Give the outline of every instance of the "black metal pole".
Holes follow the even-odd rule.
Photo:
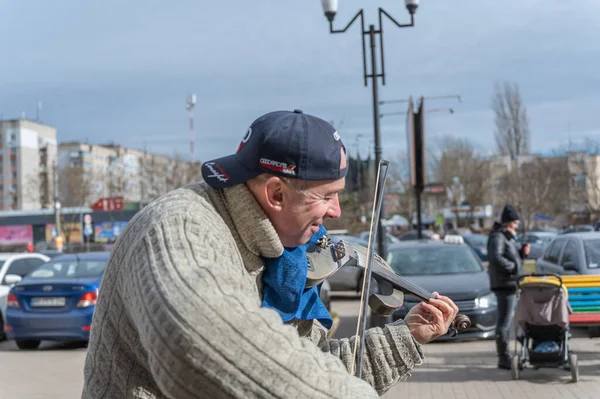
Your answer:
[[[380,132],[379,109],[377,72],[375,35],[376,33],[374,25],[370,25],[368,35],[369,33],[371,56],[371,73],[370,75],[372,83],[373,107],[374,134],[375,154],[375,171],[378,168],[382,153],[381,145]],[[385,245],[386,241],[385,230],[382,221],[384,218],[384,207],[382,207],[378,219],[377,239],[378,247],[377,253],[385,259],[387,255]],[[381,185],[381,181],[378,183]]]
[[[421,199],[421,195],[422,189],[419,187],[415,187],[416,200],[417,218],[417,229],[418,239],[422,239],[423,238],[422,233],[422,220]]]

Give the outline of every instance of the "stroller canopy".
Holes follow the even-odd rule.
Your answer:
[[[568,296],[566,288],[555,278],[526,277],[520,284],[520,292],[515,315],[515,321],[522,330],[526,330],[527,324],[539,326],[556,325],[567,331],[569,327],[569,314],[573,312],[568,301]]]

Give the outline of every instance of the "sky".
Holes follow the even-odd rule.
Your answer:
[[[0,64],[0,114],[3,118],[36,117],[36,105],[41,101],[40,121],[56,127],[59,142],[75,140],[101,144],[109,142],[166,154],[189,154],[188,112],[185,108],[186,95],[195,93],[198,101],[193,112],[195,124],[196,160],[204,161],[234,152],[248,127],[260,115],[278,109],[298,109],[334,122],[353,154],[357,143],[363,156],[372,147],[373,127],[372,90],[363,83],[360,25],[356,23],[344,34],[331,34],[319,0],[180,0],[167,2],[163,0],[0,0],[0,42],[3,60]],[[384,19],[384,38],[386,86],[378,85],[382,101],[457,94],[463,99],[425,100],[426,109],[451,107],[455,112],[428,112],[426,123],[426,144],[432,148],[445,136],[466,137],[483,151],[494,151],[494,125],[491,101],[495,81],[517,82],[530,117],[532,150],[539,152],[565,148],[568,142],[600,135],[600,3],[596,0],[561,1],[523,0],[488,1],[466,0],[459,2],[422,0],[415,16],[415,27],[399,29]],[[400,22],[410,21],[402,0],[340,0],[334,26],[341,29],[361,7],[365,10],[365,25],[377,24],[377,7],[382,7]],[[405,150],[405,116],[387,116],[380,121],[384,157],[392,159]],[[381,113],[406,111],[406,104],[382,104]]]

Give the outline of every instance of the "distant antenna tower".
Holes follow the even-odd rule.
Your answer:
[[[40,115],[42,107],[42,102],[40,101],[38,101],[36,112],[36,121],[39,122],[40,120]]]
[[[194,162],[194,126],[193,109],[196,104],[196,94],[188,95],[186,103],[186,109],[188,110],[189,116],[190,143],[190,162]]]

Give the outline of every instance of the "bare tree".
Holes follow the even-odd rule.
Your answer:
[[[469,220],[472,216],[474,207],[483,203],[487,199],[489,191],[489,175],[487,171],[487,165],[469,140],[451,137],[444,137],[441,142],[439,151],[432,156],[432,165],[434,178],[446,187],[450,204],[455,210],[456,223],[460,225],[460,215],[458,211],[458,206],[465,205],[470,206]]]
[[[165,187],[167,192],[192,183],[202,181],[201,168],[201,163],[185,161],[183,156],[176,152],[168,164],[165,176]]]
[[[59,199],[62,205],[66,207],[91,205],[93,190],[93,184],[95,180],[95,176],[91,176],[85,173],[83,169],[84,168],[68,166],[61,169],[59,173]]]
[[[524,225],[525,230],[529,230],[533,226],[535,214],[543,214],[553,217],[559,216],[567,209],[569,200],[569,190],[564,188],[569,187],[569,172],[566,157],[535,157],[525,162],[515,165],[500,180],[498,187],[498,195],[499,205],[509,203],[515,206],[520,212]]]
[[[397,200],[396,206],[398,209],[397,215],[398,214],[404,217],[411,223],[416,214],[416,200],[414,188],[413,188],[410,174],[408,156],[404,152],[400,152],[395,160],[390,165],[390,169],[388,175],[387,189],[386,191],[394,194]]]
[[[52,203],[46,197],[45,193],[46,189],[44,178],[41,173],[33,172],[25,179],[25,183],[22,188],[23,192],[23,201],[31,203],[34,203],[41,209],[48,207]]]
[[[584,221],[589,223],[592,219],[600,217],[600,142],[588,138],[585,141],[586,152],[568,153],[568,168],[570,172],[570,199],[575,211],[587,213],[587,220]]]
[[[494,93],[492,100],[492,108],[495,115],[495,138],[498,150],[501,155],[509,155],[511,159],[517,159],[518,155],[528,154],[530,147],[530,135],[528,114],[521,97],[518,85],[514,83],[503,82],[505,83],[496,83]]]

